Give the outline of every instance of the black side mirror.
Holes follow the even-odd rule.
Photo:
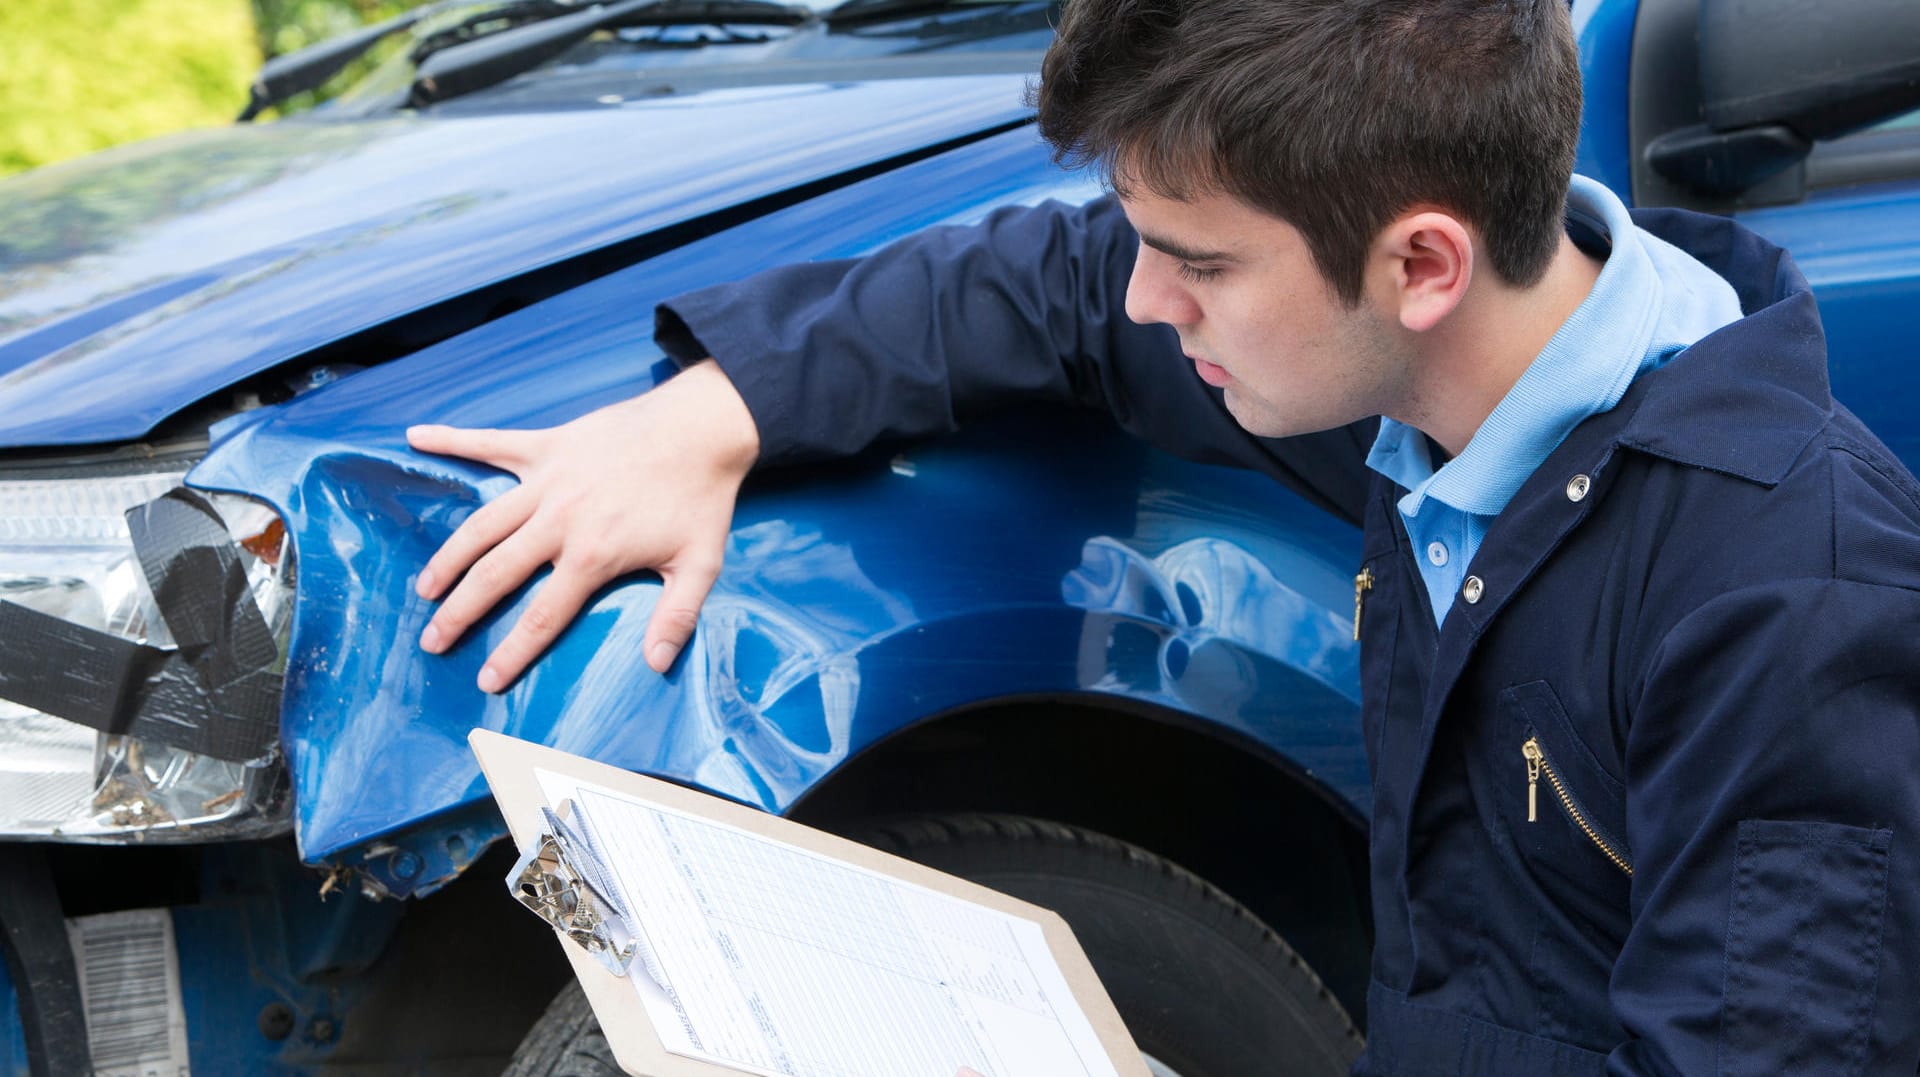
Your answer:
[[[1656,173],[1703,195],[1725,197],[1746,190],[1807,156],[1816,140],[1835,138],[1920,106],[1920,3],[1915,0],[1699,0],[1697,32],[1702,123],[1668,132],[1647,145],[1648,163]]]

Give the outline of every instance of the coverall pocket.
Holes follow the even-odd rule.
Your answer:
[[[1554,877],[1584,890],[1618,888],[1631,874],[1631,852],[1625,841],[1625,786],[1608,771],[1576,731],[1548,682],[1536,681],[1507,688],[1500,696],[1493,772],[1501,777],[1494,790],[1502,818],[1521,856],[1538,877]]]
[[[1892,831],[1829,823],[1746,820],[1739,825],[1727,926],[1721,1069],[1726,1075],[1770,1075],[1788,1073],[1856,1074],[1865,1070],[1876,1000]]]

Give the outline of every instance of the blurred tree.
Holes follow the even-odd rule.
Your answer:
[[[0,176],[161,133],[230,122],[247,99],[247,86],[264,57],[282,54],[416,6],[424,0],[0,0]],[[288,106],[298,110],[328,95],[306,94]],[[363,63],[341,76],[346,82],[369,67]]]
[[[230,121],[246,99],[245,87],[261,59],[244,0],[0,0],[0,175],[163,132]]]

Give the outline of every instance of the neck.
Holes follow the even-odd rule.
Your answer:
[[[1590,294],[1602,265],[1564,237],[1542,281],[1523,289],[1514,288],[1488,274],[1474,284],[1444,324],[1424,333],[1418,344],[1422,377],[1416,405],[1409,417],[1393,416],[1431,436],[1451,456],[1457,456],[1566,320]]]

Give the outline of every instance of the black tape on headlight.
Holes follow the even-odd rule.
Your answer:
[[[7,601],[0,606],[0,697],[105,733],[129,735],[221,760],[243,762],[265,757],[276,743],[282,684],[276,642],[252,594],[238,549],[215,510],[191,490],[178,488],[126,512],[133,545],[158,608],[178,646],[159,648],[79,625]]]

